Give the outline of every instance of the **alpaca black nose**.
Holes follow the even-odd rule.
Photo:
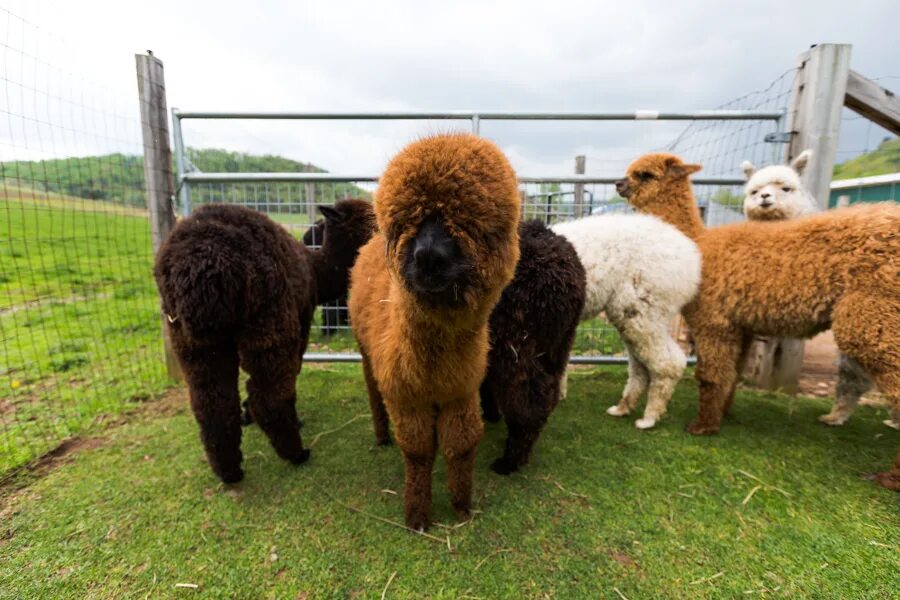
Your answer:
[[[448,263],[452,255],[452,250],[449,246],[449,244],[429,239],[419,240],[416,243],[413,256],[417,268],[424,274],[435,274],[440,272]]]
[[[615,182],[615,188],[618,194],[623,197],[627,197],[629,192],[628,179],[620,179]]]
[[[759,196],[763,199],[761,200],[766,200],[772,195],[769,193],[764,193]]]

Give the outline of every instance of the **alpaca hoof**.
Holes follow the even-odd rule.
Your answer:
[[[719,426],[706,425],[698,421],[694,421],[685,427],[685,431],[693,435],[706,435],[717,434],[719,431]]]
[[[900,421],[889,419],[887,419],[883,421],[884,425],[897,430],[900,430]]]
[[[508,475],[518,470],[518,466],[511,462],[504,457],[500,457],[491,463],[490,468],[496,473],[500,475]]]
[[[407,516],[406,523],[407,528],[416,533],[423,533],[428,530],[430,523],[430,519],[424,515],[420,515],[416,516]]]
[[[624,416],[628,415],[630,411],[626,408],[622,408],[618,405],[613,405],[606,410],[607,414],[614,416]]]
[[[832,426],[841,426],[847,421],[847,417],[832,414],[827,414],[818,416],[819,421],[827,425]]]
[[[294,455],[289,457],[286,457],[288,461],[295,465],[300,465],[308,461],[311,453],[310,449],[306,448],[300,451]]]
[[[887,489],[894,491],[900,491],[900,475],[893,471],[887,471],[889,472],[876,473],[873,480],[879,485]]]
[[[454,505],[453,507],[456,517],[461,521],[468,521],[471,517],[471,508],[467,503],[465,506],[459,505]]]
[[[639,429],[644,430],[652,428],[656,423],[656,419],[649,417],[646,417],[639,419],[635,422],[635,426]]]
[[[232,484],[237,483],[243,480],[244,476],[243,470],[239,467],[237,468],[220,474],[220,480],[225,484]]]

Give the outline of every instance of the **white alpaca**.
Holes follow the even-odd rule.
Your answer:
[[[812,150],[805,150],[791,162],[790,166],[774,165],[757,170],[749,161],[744,161],[741,167],[747,181],[745,186],[744,213],[748,219],[760,221],[787,220],[811,214],[816,211],[815,198],[804,188],[800,178],[812,156]],[[819,417],[820,422],[834,426],[843,425],[851,416],[861,396],[873,387],[873,381],[854,359],[841,355],[839,360],[838,381],[835,400],[830,413]],[[900,423],[889,419],[883,422],[887,425],[900,430]]]
[[[673,227],[650,215],[625,214],[593,216],[554,225],[550,228],[573,244],[586,272],[586,299],[582,320],[596,318],[602,311],[618,331],[628,351],[629,377],[620,402],[606,411],[613,416],[629,415],[646,389],[649,396],[644,416],[635,423],[641,430],[653,427],[666,411],[668,402],[686,364],[686,357],[671,335],[670,328],[676,315],[696,295],[701,273],[701,256],[694,242]]]

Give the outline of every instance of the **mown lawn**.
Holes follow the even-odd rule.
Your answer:
[[[498,477],[486,467],[499,453],[506,429],[489,424],[476,465],[476,513],[473,521],[459,526],[452,517],[441,460],[436,473],[432,538],[416,535],[388,522],[402,522],[403,465],[396,447],[374,448],[359,365],[307,365],[298,381],[305,441],[313,447],[312,461],[298,468],[279,461],[256,426],[244,431],[245,482],[226,490],[208,470],[183,393],[104,435],[48,471],[7,487],[0,502],[0,598],[533,598],[723,598],[773,596],[829,598],[892,598],[900,588],[900,497],[867,481],[863,475],[890,465],[900,434],[881,425],[885,410],[863,406],[845,427],[831,430],[815,421],[829,402],[742,390],[720,436],[695,438],[681,429],[696,412],[696,385],[688,378],[681,382],[666,419],[655,430],[640,432],[629,419],[614,419],[602,411],[617,398],[626,378],[623,367],[580,369],[571,373],[569,398],[555,411],[528,467],[509,478]]]

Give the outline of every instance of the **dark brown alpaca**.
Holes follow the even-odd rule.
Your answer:
[[[311,252],[281,226],[259,212],[235,205],[206,205],[178,224],[159,250],[154,271],[173,347],[188,383],[192,407],[211,468],[226,484],[242,480],[241,417],[238,377],[240,366],[251,376],[247,383],[248,407],[253,419],[265,432],[279,456],[298,465],[308,460],[309,450],[302,446],[297,415],[295,382],[301,368],[315,305],[346,292],[348,273],[358,248],[368,239],[372,228],[371,206],[363,201],[344,201],[332,207],[319,207],[327,221],[325,245],[321,251]]]
[[[520,227],[520,257],[513,280],[504,290],[500,300],[490,317],[490,345],[487,375],[481,387],[481,400],[485,418],[493,422],[504,416],[508,432],[504,454],[490,465],[497,474],[510,474],[528,462],[531,452],[550,414],[559,401],[561,380],[566,368],[585,300],[585,271],[574,248],[565,238],[556,234],[539,221],[529,221]]]
[[[349,324],[347,303],[347,294],[342,294],[339,298],[321,307],[321,333],[326,336],[336,335],[342,328],[346,328]],[[321,247],[324,239],[325,227],[325,219],[318,219],[313,226],[306,230],[302,238],[303,243],[309,248],[314,249]]]
[[[520,205],[516,176],[504,155],[492,143],[471,135],[440,135],[412,143],[391,160],[379,184],[374,203],[379,232],[362,250],[351,274],[350,323],[359,342],[378,444],[388,443],[388,414],[405,461],[405,513],[407,526],[420,531],[430,524],[432,466],[439,441],[446,461],[453,508],[462,519],[470,513],[475,448],[483,433],[477,387],[484,378],[488,346],[487,321],[506,284],[512,279],[519,253],[518,232]]]

